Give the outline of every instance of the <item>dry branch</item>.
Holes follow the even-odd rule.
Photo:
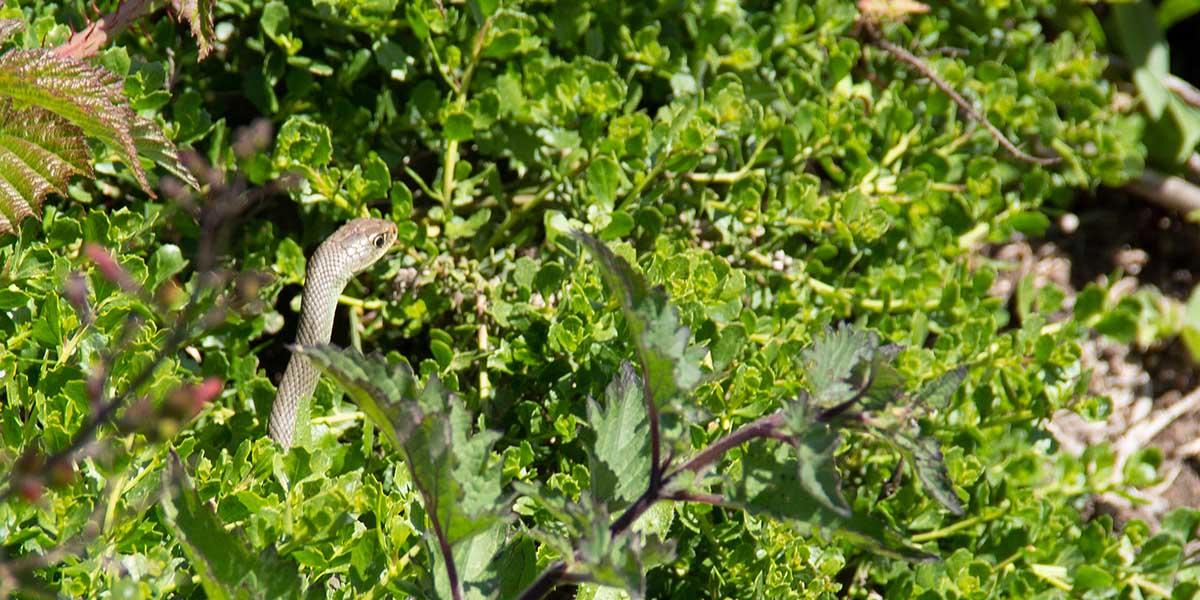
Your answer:
[[[898,60],[909,65],[927,78],[944,93],[972,120],[984,126],[992,137],[1013,156],[1021,161],[1044,166],[1052,165],[1061,161],[1061,157],[1042,157],[1031,155],[1021,150],[969,102],[941,77],[924,61],[907,50],[885,39],[875,26],[868,22],[864,22],[864,29],[871,41]]]

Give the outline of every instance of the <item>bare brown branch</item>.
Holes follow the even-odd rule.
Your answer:
[[[90,23],[83,29],[75,34],[64,44],[53,50],[58,56],[82,59],[94,56],[107,43],[114,38],[133,22],[155,7],[155,0],[126,0],[120,4],[115,12],[105,15]]]
[[[972,120],[984,126],[993,138],[1014,157],[1021,161],[1044,166],[1052,165],[1062,161],[1061,157],[1042,157],[1031,155],[1021,150],[969,102],[941,77],[924,61],[907,50],[885,39],[880,31],[872,23],[864,22],[864,29],[872,42],[896,59],[908,65],[927,78],[944,93]]]

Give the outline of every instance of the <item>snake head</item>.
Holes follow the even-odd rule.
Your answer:
[[[389,220],[373,218],[360,218],[349,221],[332,234],[322,245],[320,250],[338,255],[343,268],[351,273],[356,274],[366,269],[383,257],[395,244],[397,237],[397,226]]]

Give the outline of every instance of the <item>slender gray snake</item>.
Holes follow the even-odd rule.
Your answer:
[[[396,241],[397,227],[392,221],[370,218],[360,218],[348,222],[333,233],[318,247],[308,262],[299,323],[295,343],[302,346],[329,343],[337,301],[348,282],[358,273],[368,268],[386,254]],[[286,449],[291,447],[297,424],[297,418],[308,418],[308,414],[298,415],[298,410],[302,402],[310,398],[319,380],[320,372],[306,357],[293,352],[277,391],[270,415],[268,428],[270,437]]]

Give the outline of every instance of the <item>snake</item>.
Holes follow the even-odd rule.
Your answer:
[[[337,300],[351,279],[374,264],[391,249],[397,238],[397,226],[391,221],[374,218],[358,218],[345,223],[320,244],[308,261],[301,301],[301,312],[295,343],[299,347],[330,343]],[[269,437],[285,449],[292,446],[298,417],[307,418],[308,414],[298,415],[301,404],[310,398],[320,378],[320,372],[307,357],[293,351],[273,401],[268,426]]]

